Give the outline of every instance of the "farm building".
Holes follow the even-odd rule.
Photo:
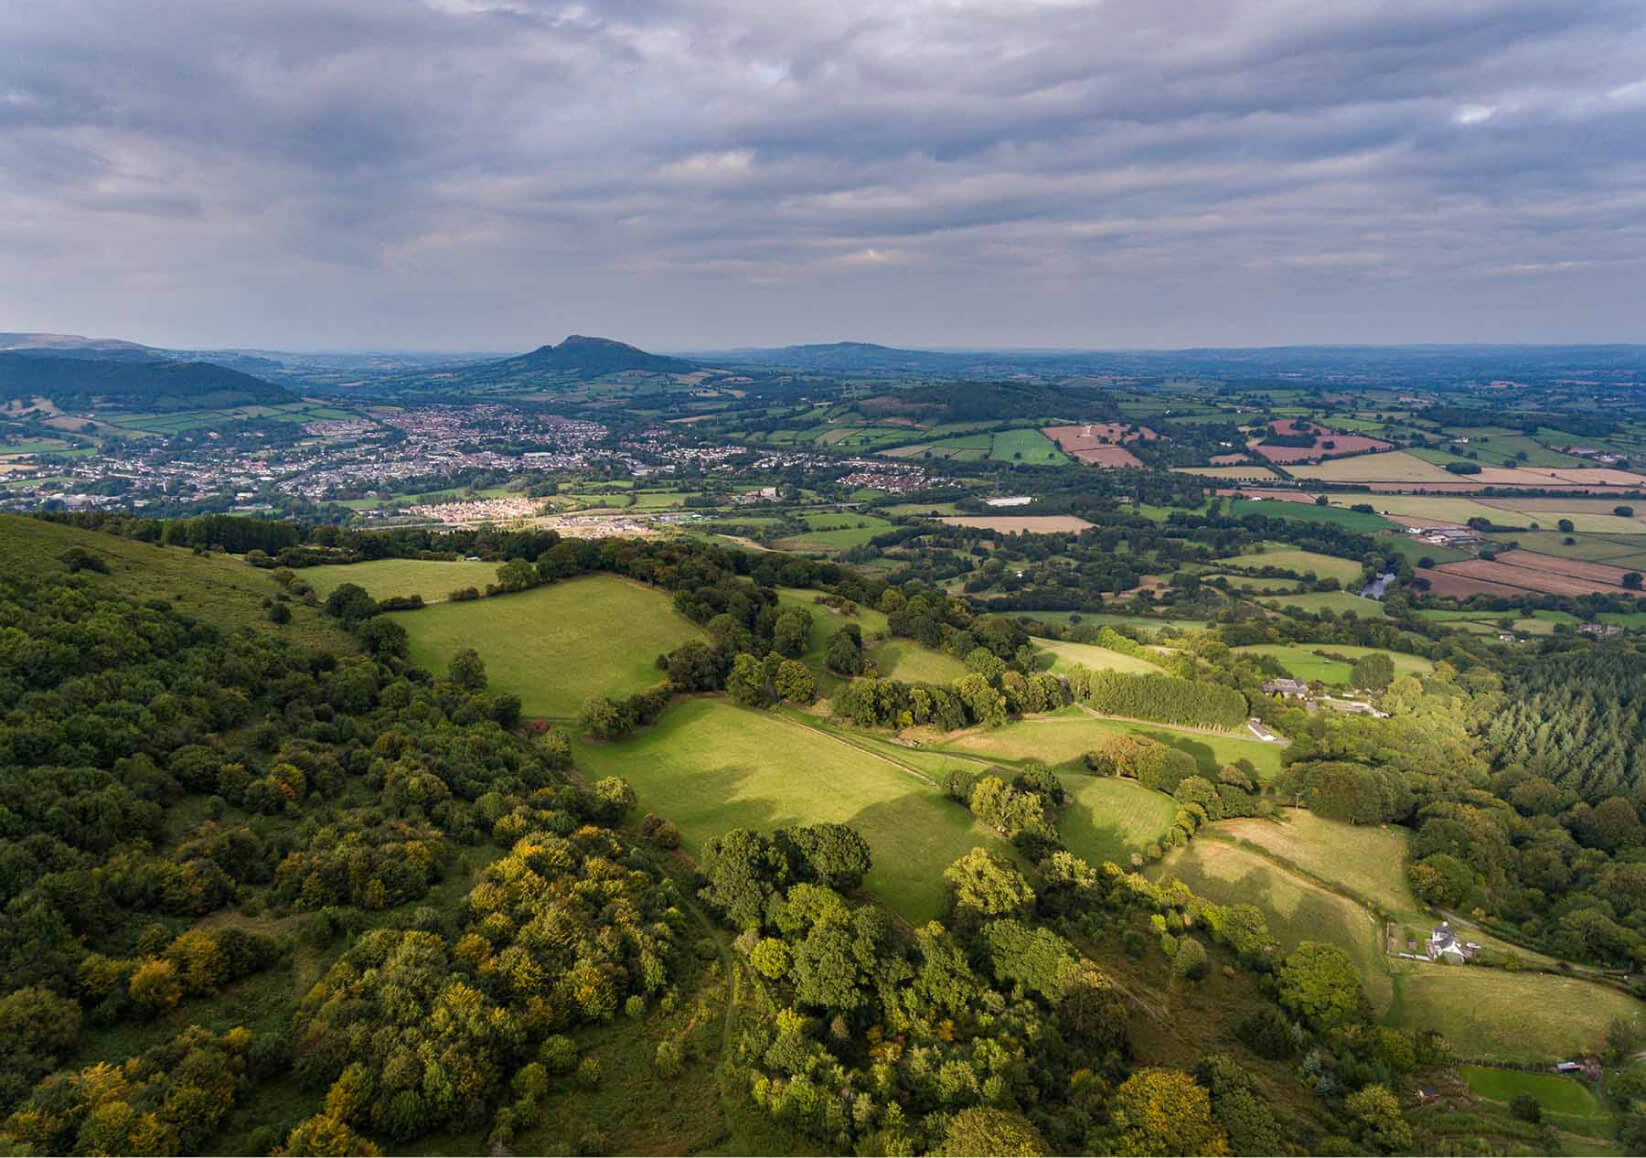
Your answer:
[[[1598,637],[1608,637],[1619,633],[1622,629],[1618,624],[1584,623],[1579,625],[1578,632]]]
[[[1270,694],[1277,694],[1285,698],[1306,698],[1309,694],[1308,684],[1303,681],[1287,678],[1281,678],[1265,682],[1262,686],[1263,691]]]
[[[1430,959],[1449,963],[1462,964],[1473,959],[1481,947],[1474,942],[1460,941],[1450,929],[1448,922],[1443,922],[1441,926],[1433,930],[1429,942],[1428,951]]]

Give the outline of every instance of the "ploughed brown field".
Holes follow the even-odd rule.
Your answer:
[[[1128,430],[1119,423],[1095,423],[1082,425],[1068,425],[1043,428],[1042,433],[1061,447],[1063,451],[1082,462],[1107,468],[1139,467],[1144,464],[1120,444],[1126,442],[1151,441],[1159,436],[1148,427],[1138,427]]]
[[[1250,450],[1273,463],[1304,463],[1323,459],[1392,449],[1392,443],[1362,435],[1333,432],[1313,423],[1300,427],[1294,419],[1281,419],[1271,424],[1274,434],[1286,436],[1315,433],[1313,446],[1303,447],[1253,445]]]
[[[1443,564],[1436,568],[1418,572],[1431,581],[1431,594],[1461,596],[1472,594],[1515,595],[1529,591],[1559,595],[1621,592],[1625,569],[1598,563],[1561,558],[1515,549],[1501,555],[1494,561],[1472,560]]]

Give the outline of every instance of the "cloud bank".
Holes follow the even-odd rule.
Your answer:
[[[0,329],[60,329],[202,346],[523,348],[578,330],[670,348],[849,338],[927,345],[1139,346],[1327,341],[1646,340],[1646,8],[1634,0],[1096,0],[832,0],[827,4],[717,0],[557,3],[517,0],[23,0],[0,8]]]

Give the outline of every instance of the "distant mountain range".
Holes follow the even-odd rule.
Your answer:
[[[968,378],[1022,374],[1046,376],[1112,375],[1144,378],[1197,376],[1245,380],[1306,374],[1343,380],[1477,380],[1599,372],[1646,377],[1646,345],[1607,345],[1529,346],[1501,345],[1307,346],[1157,350],[1076,350],[1062,349],[922,350],[849,342],[688,352],[684,356],[713,364],[781,368],[827,374],[857,374]]]
[[[78,335],[32,332],[0,333],[0,352],[15,352],[34,356],[151,361],[170,360],[166,352],[134,342],[117,339],[89,338]]]

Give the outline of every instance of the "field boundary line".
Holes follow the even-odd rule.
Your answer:
[[[792,727],[818,735],[888,764],[902,772],[921,781],[931,787],[940,787],[937,782],[913,766],[897,760],[885,754],[854,742],[843,736],[801,722],[783,714],[774,714],[773,718],[777,719]]]
[[[1173,724],[1133,717],[1101,713],[1083,703],[1077,703],[1077,707],[1085,714],[1096,719],[1144,725],[1192,734],[1216,736],[1245,742],[1266,743],[1262,741],[1248,740],[1235,729],[1226,730],[1206,726]],[[1025,723],[1056,722],[1067,717],[1043,716],[1023,717]],[[1277,736],[1275,743],[1283,747],[1291,743],[1290,738]]]

